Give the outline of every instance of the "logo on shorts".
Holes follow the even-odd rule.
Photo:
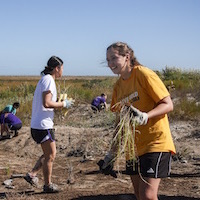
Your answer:
[[[154,171],[151,167],[148,171],[147,169],[147,173],[154,173]]]

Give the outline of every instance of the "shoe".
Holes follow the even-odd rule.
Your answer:
[[[52,184],[46,185],[48,186],[44,185],[43,188],[43,192],[46,193],[55,193],[59,192],[58,187],[56,184],[50,183]]]
[[[28,172],[24,178],[28,183],[35,187],[39,186],[38,185],[38,178],[35,176],[31,176]]]
[[[12,134],[9,134],[8,137],[10,139],[14,138],[13,137]]]

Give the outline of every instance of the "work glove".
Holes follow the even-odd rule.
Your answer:
[[[71,97],[70,99],[66,98],[67,99],[63,100],[63,107],[66,107],[67,109],[71,107],[74,103],[75,102]]]
[[[134,119],[136,123],[136,124],[141,125],[146,125],[148,121],[148,114],[144,112],[142,112],[133,106],[131,104],[129,111],[130,109],[130,114],[133,115]]]
[[[114,165],[114,158],[115,158],[113,154],[110,152],[108,152],[105,156],[103,161],[102,159],[96,164],[98,165],[101,172],[106,175],[110,175],[114,177],[115,178],[117,178],[117,174],[116,173],[113,169]]]

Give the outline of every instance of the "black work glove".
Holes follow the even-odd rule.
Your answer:
[[[110,175],[115,178],[117,178],[117,174],[116,173],[113,169],[114,164],[113,166],[114,161],[113,163],[113,159],[114,158],[110,157],[111,156],[107,154],[104,159],[103,161],[102,159],[96,164],[98,165],[101,172],[106,175]]]

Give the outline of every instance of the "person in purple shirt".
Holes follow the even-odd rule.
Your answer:
[[[96,111],[94,112],[100,111],[107,108],[106,99],[107,99],[107,95],[103,93],[102,92],[101,96],[98,96],[92,100],[91,106],[92,110]]]
[[[2,138],[3,133],[6,132],[9,137],[12,138],[12,135],[10,134],[13,130],[15,132],[14,135],[14,136],[18,136],[18,130],[21,129],[22,125],[22,121],[15,115],[11,113],[1,113],[0,116],[1,131],[0,138]]]

